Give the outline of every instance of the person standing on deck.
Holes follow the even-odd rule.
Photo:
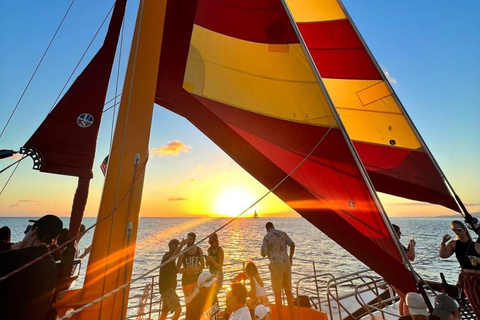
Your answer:
[[[264,237],[261,249],[261,253],[262,257],[268,256],[270,263],[269,267],[271,274],[272,289],[274,293],[277,312],[279,319],[283,319],[281,291],[284,290],[287,299],[290,315],[290,319],[295,319],[294,306],[294,301],[291,289],[291,269],[295,247],[295,244],[285,232],[275,229],[271,222],[267,222],[265,226],[267,233]],[[287,246],[291,247],[288,255],[287,251]]]
[[[172,260],[161,267],[159,277],[159,290],[162,302],[159,319],[165,320],[169,312],[174,312],[171,320],[176,320],[179,318],[181,311],[180,299],[176,293],[177,279],[177,271],[174,258]],[[178,239],[171,239],[168,245],[169,251],[165,253],[160,264],[163,264],[172,257],[178,254],[186,243],[184,238],[181,243]]]
[[[209,237],[208,243],[209,241],[210,246],[207,250],[208,255],[205,256],[206,264],[209,268],[210,273],[214,275],[217,279],[219,285],[217,289],[221,289],[223,282],[223,269],[222,271],[224,260],[224,252],[222,247],[220,247],[217,233],[212,233]]]
[[[460,265],[461,269],[459,277],[459,282],[470,304],[472,309],[479,318],[480,316],[480,242],[479,244],[480,237],[475,243],[466,227],[461,221],[455,220],[451,222],[451,228],[455,235],[456,239],[448,242],[451,238],[449,234],[444,235],[439,250],[439,256],[444,259],[453,255],[454,253]]]
[[[399,297],[400,298],[399,303],[399,315],[401,316],[410,315],[409,310],[407,305],[405,302],[405,293],[401,292],[397,288],[393,287],[393,288]],[[409,243],[408,247],[402,246],[405,252],[407,257],[410,261],[414,261],[415,257],[415,247],[416,243],[412,236]],[[398,225],[394,224],[392,224],[392,226],[395,232],[398,239],[400,240],[401,238],[402,233]]]
[[[194,296],[194,292],[197,280],[204,267],[204,262],[202,249],[194,245],[196,237],[196,233],[190,232],[187,236],[187,250],[183,254],[179,256],[177,263],[177,271],[182,274],[182,288],[184,293],[185,301],[187,307]]]

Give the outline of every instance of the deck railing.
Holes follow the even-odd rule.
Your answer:
[[[127,314],[127,319],[144,320],[153,320],[159,318],[160,308],[160,296],[158,282],[158,275],[150,276],[138,281],[130,289],[130,295]],[[316,266],[314,261],[298,258],[294,260],[294,267],[292,270],[292,283],[296,285],[296,296],[303,296],[313,297],[315,301],[320,301],[320,297],[319,286],[315,276],[310,276],[316,274]],[[235,260],[224,264],[223,268],[224,276],[224,282],[222,287],[217,296],[221,309],[224,310],[225,306],[225,301],[226,289],[236,276],[244,271],[245,266],[248,261],[239,261]],[[274,298],[271,286],[270,275],[267,259],[255,259],[252,261],[256,264],[260,275],[264,282],[264,286],[268,295],[270,302],[274,302]],[[180,284],[182,282],[178,280],[177,291],[181,299],[182,311],[181,319],[185,314],[185,305]],[[284,305],[286,302],[286,297],[282,296]],[[172,315],[171,312],[166,319],[170,319]]]

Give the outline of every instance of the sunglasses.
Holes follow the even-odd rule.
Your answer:
[[[28,225],[25,230],[24,233],[25,234],[26,234],[31,230],[33,229],[33,225]]]
[[[460,232],[464,230],[461,228],[451,228],[451,230],[455,232],[456,230],[456,232]]]

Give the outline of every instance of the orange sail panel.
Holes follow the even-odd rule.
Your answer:
[[[318,71],[356,149],[374,185],[376,190],[405,198],[438,204],[460,212],[459,207],[449,192],[439,172],[423,147],[415,128],[411,126],[405,112],[387,84],[385,76],[381,73],[337,0],[316,1],[310,0],[299,1],[286,1]]]
[[[83,178],[92,178],[92,173],[97,137],[104,105],[108,85],[126,5],[126,0],[118,0],[116,4],[104,43],[96,55],[32,136],[24,146],[22,152],[40,157],[41,163],[33,168],[44,172],[75,176]]]
[[[168,2],[156,97],[156,102],[189,120],[267,188],[272,188],[288,174],[313,150],[312,155],[274,192],[277,196],[364,263],[404,292],[415,290],[415,284],[410,273],[402,263],[402,257],[379,211],[324,94],[318,83],[280,0],[223,1],[201,0],[197,1],[172,1]]]

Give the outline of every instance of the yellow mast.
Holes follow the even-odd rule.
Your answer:
[[[130,281],[132,270],[138,225],[146,162],[149,155],[148,147],[163,32],[166,7],[166,0],[141,0],[128,65],[109,163],[97,221],[107,218],[96,226],[83,289],[69,291],[55,304],[60,316],[69,308],[76,309],[96,299]],[[128,287],[114,295],[105,299],[74,316],[75,319],[125,319],[129,291]]]

